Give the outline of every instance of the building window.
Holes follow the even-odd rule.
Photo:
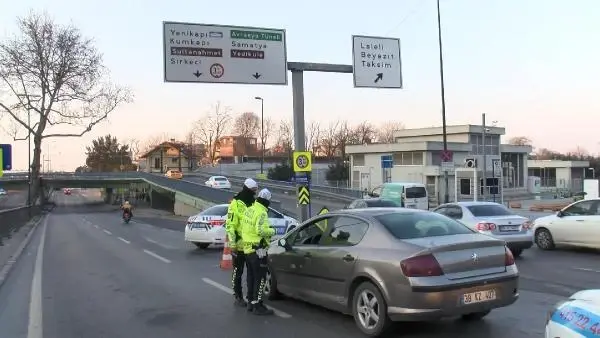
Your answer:
[[[394,165],[423,165],[424,161],[423,160],[423,152],[402,152],[398,153],[394,153],[393,158]]]
[[[178,158],[171,158],[171,162],[174,164],[178,163]]]
[[[470,155],[483,155],[484,153],[487,155],[500,155],[500,135],[486,135],[484,143],[482,134],[470,134],[470,138],[469,142],[472,146],[472,150],[470,151]]]
[[[364,166],[365,164],[365,155],[363,154],[353,154],[352,157],[352,165],[355,166]]]
[[[157,169],[161,169],[160,160],[160,158],[154,158],[154,168]]]
[[[256,139],[250,139],[249,142],[249,144],[254,145],[256,144]]]
[[[441,165],[442,160],[441,159],[441,151],[432,151],[431,154],[431,165]]]
[[[540,177],[541,187],[557,187],[556,168],[528,168],[528,176]]]

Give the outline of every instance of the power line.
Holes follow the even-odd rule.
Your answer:
[[[397,29],[411,17],[419,11],[427,2],[428,1],[420,0],[417,5],[414,6],[411,11],[407,14],[391,29],[384,34],[387,35],[391,33]]]

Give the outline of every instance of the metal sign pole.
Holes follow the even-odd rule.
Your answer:
[[[304,107],[303,70],[292,70],[292,81],[293,103],[293,113],[294,135],[294,147],[295,151],[301,151],[305,150],[305,130]],[[308,219],[309,212],[308,205],[298,204],[299,212],[301,221],[304,221]],[[302,182],[295,182],[298,189],[305,184]]]

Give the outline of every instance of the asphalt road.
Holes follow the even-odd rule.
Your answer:
[[[282,193],[276,193],[272,191],[273,199],[281,202],[282,207],[290,216],[294,217],[298,217],[299,213],[297,205],[297,197],[294,195],[290,195]],[[339,209],[345,206],[346,204],[338,202],[315,199],[311,200],[311,211],[312,215],[316,214],[320,211],[322,207],[326,207],[331,210],[335,209]],[[197,184],[204,184],[207,178],[195,176],[184,177],[183,180],[189,182]],[[232,190],[237,191],[241,190],[242,186],[236,184],[232,184]]]
[[[36,231],[33,238],[0,291],[0,330],[2,337],[21,338],[121,337],[134,338],[175,337],[234,338],[257,337],[311,337],[316,338],[361,337],[351,318],[297,301],[285,300],[270,303],[276,310],[276,316],[268,318],[256,317],[232,306],[229,286],[230,272],[218,269],[221,252],[217,249],[197,250],[184,243],[181,224],[176,228],[180,231],[169,230],[163,219],[136,219],[129,225],[122,224],[118,214],[101,206],[94,207],[79,205],[83,200],[80,196],[56,194],[55,198],[59,205]],[[521,274],[521,297],[513,306],[493,311],[484,321],[473,323],[450,320],[433,323],[396,324],[390,337],[465,337],[513,338],[542,337],[547,309],[579,289],[597,288],[600,277],[600,265],[597,253],[568,251],[543,252],[533,249],[524,253],[518,264]]]
[[[27,199],[27,191],[22,191],[8,190],[7,195],[0,195],[0,210],[9,209],[25,206]]]

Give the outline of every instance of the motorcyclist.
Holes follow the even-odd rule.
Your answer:
[[[124,219],[126,213],[128,213],[131,219],[133,217],[132,210],[133,207],[132,206],[129,202],[128,200],[125,200],[123,204],[121,206],[122,211],[123,209],[123,213],[122,215]]]
[[[257,315],[269,315],[274,314],[272,310],[265,307],[262,301],[266,281],[267,267],[267,250],[272,237],[275,233],[275,229],[270,224],[268,216],[268,209],[272,195],[268,189],[262,189],[257,196],[256,203],[251,207],[247,209],[242,226],[242,232],[244,251],[248,264],[248,268],[252,273],[253,279],[253,283],[249,286],[250,294],[248,310]]]
[[[246,261],[242,246],[241,223],[247,208],[254,204],[256,191],[258,190],[258,184],[252,179],[248,178],[244,182],[242,190],[235,195],[228,208],[227,220],[225,226],[233,258],[232,286],[234,293],[234,304],[241,306],[247,306],[247,302],[243,299],[241,281]],[[247,270],[247,286],[250,286],[252,278],[250,269]],[[247,299],[250,299],[250,288],[248,287]]]

